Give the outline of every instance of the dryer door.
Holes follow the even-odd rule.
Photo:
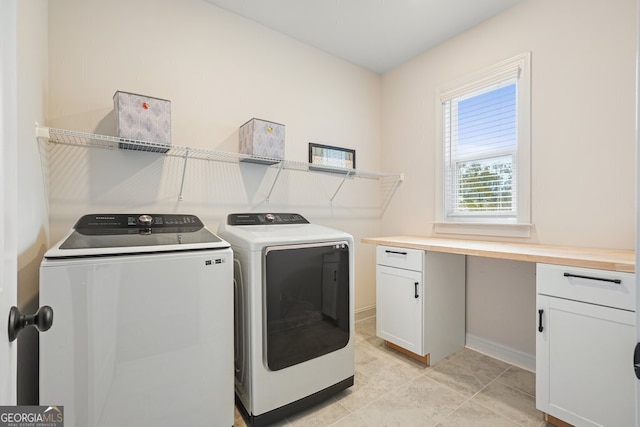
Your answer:
[[[267,333],[265,339],[266,358],[269,369],[276,371],[329,353],[345,347],[349,340],[349,247],[347,241],[329,242],[267,247],[265,251],[265,269],[264,295],[265,319]]]

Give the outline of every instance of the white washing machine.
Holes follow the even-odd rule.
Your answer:
[[[64,406],[65,426],[232,426],[234,422],[233,357],[233,255],[229,244],[212,233],[193,215],[108,215],[84,215],[65,238],[46,253],[40,269],[40,303],[53,309],[53,324],[47,332],[40,335],[40,404]]]
[[[236,403],[250,425],[258,426],[270,424],[317,403],[354,384],[354,237],[344,232],[310,223],[300,215],[287,213],[274,214],[248,213],[229,215],[226,223],[220,226],[218,234],[232,245],[235,259],[234,274],[236,285],[235,383]]]

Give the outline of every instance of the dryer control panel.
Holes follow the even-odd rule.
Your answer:
[[[307,224],[310,222],[299,214],[293,213],[235,213],[228,215],[227,222],[230,225],[239,226],[275,224],[273,225],[296,224]]]

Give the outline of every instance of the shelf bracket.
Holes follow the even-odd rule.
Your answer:
[[[381,207],[381,214],[384,214],[392,199],[396,191],[401,184],[404,180],[404,174],[400,174],[400,176],[396,179],[392,185],[391,189],[389,190],[388,191],[387,195]]]
[[[271,195],[274,189],[276,183],[283,168],[284,164],[284,162],[280,162],[278,165],[278,169],[275,177],[271,185],[271,187],[267,195],[266,199],[267,203],[269,203]]]
[[[182,201],[183,199],[183,194],[184,184],[189,153],[189,149],[187,147],[184,157],[184,161],[182,175],[180,189],[179,194],[178,201]]]
[[[331,204],[332,203],[334,199],[344,184],[346,180],[352,173],[351,171],[347,171],[347,173],[343,176],[342,180],[339,185],[330,199]]]
[[[36,134],[36,138],[42,138],[47,140],[50,139],[50,134],[49,129],[48,127],[40,126],[36,121],[35,126]]]

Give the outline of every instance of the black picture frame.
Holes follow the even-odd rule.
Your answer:
[[[309,144],[309,164],[311,164],[310,168],[319,170],[340,168],[343,169],[356,169],[356,150],[322,144],[310,143]]]

